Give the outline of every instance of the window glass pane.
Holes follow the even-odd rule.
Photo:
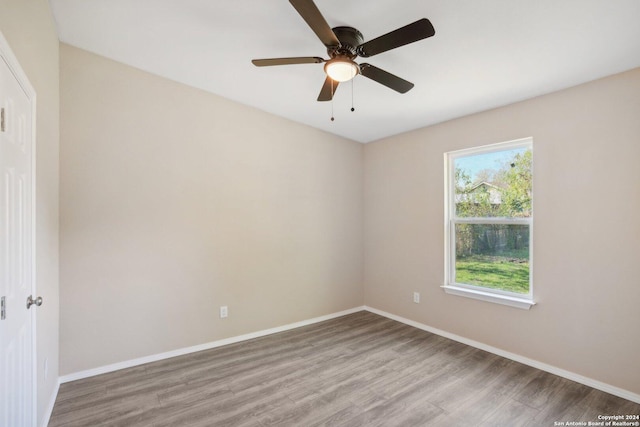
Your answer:
[[[455,282],[525,294],[529,292],[529,225],[481,224],[455,224],[455,247],[456,251]]]
[[[455,211],[456,217],[501,217],[522,218],[531,216],[531,201],[532,179],[531,167],[532,161],[532,152],[530,148],[522,147],[493,152],[476,154],[454,158],[454,192]]]

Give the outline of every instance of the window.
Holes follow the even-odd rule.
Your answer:
[[[447,293],[529,309],[533,305],[532,292],[532,223],[533,219],[532,164],[532,138],[451,152],[445,154],[446,186],[445,216],[446,220],[445,267],[445,283],[443,287]]]

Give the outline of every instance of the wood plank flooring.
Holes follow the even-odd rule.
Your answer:
[[[537,426],[555,426],[554,422],[598,421],[598,415],[640,414],[640,405],[562,378],[368,312],[358,313],[273,335],[72,382],[61,385],[49,426],[153,426],[226,426],[251,427],[274,426]]]

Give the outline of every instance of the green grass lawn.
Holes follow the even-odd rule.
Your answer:
[[[528,293],[529,289],[529,263],[516,258],[476,255],[456,259],[456,282],[461,283],[475,285],[507,291],[519,293]]]

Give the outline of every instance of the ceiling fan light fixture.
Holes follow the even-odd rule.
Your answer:
[[[324,67],[325,72],[332,80],[339,82],[345,82],[354,78],[359,72],[359,68],[357,64],[349,58],[343,57],[337,57],[327,61]]]

